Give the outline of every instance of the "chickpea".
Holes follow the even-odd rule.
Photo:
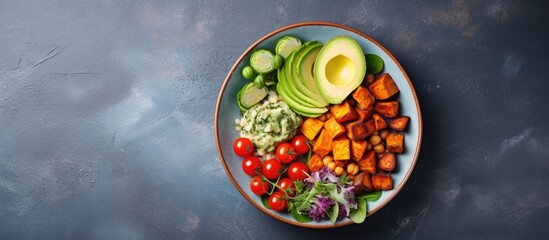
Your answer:
[[[374,136],[376,136],[380,134],[378,133],[380,132],[376,131],[371,134]]]
[[[366,150],[368,151],[372,150],[372,146],[373,148],[372,144],[367,144],[367,146]]]
[[[323,159],[323,161],[322,159],[324,165],[326,166],[330,163],[333,162],[333,157],[330,155],[326,155]]]
[[[385,140],[389,133],[389,130],[387,129],[382,130],[379,134],[379,135],[381,138],[381,139]]]
[[[328,112],[325,113],[326,117],[326,120],[330,119],[331,117],[332,119],[332,113],[328,111]]]
[[[343,173],[344,169],[342,167],[338,166],[336,168],[335,166],[334,172],[336,176],[339,176]]]
[[[377,135],[373,135],[375,136],[371,136],[369,140],[370,140],[370,144],[374,145],[374,146],[378,145],[381,141],[381,137]]]
[[[350,163],[349,165],[348,163],[347,169],[347,173],[352,176],[352,175],[356,175],[358,173],[359,169],[358,165],[354,163]]]
[[[320,117],[319,115],[317,119],[324,122],[325,121],[327,120],[326,115],[324,112],[322,115],[321,113]]]
[[[376,153],[381,153],[385,152],[385,147],[383,143],[381,143],[379,144],[374,146],[373,148]]]
[[[326,167],[327,167],[332,171],[334,171],[336,167],[336,163],[335,162],[331,162],[327,164]]]

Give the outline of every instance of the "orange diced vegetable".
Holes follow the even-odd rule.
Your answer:
[[[350,161],[346,160],[334,160],[334,162],[336,165],[336,167],[339,167],[346,168]]]
[[[370,120],[365,122],[365,124],[368,134],[370,135],[377,130],[376,129],[376,128],[374,119],[370,119]]]
[[[352,96],[356,101],[359,105],[361,105],[363,109],[366,109],[372,106],[375,101],[375,99],[368,89],[362,86],[360,86],[353,92]]]
[[[399,133],[389,133],[386,139],[386,147],[387,151],[392,152],[398,153],[402,153],[404,150],[404,135]]]
[[[365,172],[362,178],[362,183],[366,191],[370,191],[374,190],[372,180],[371,175]]]
[[[401,116],[391,120],[389,124],[390,128],[391,128],[397,131],[404,131],[407,126],[410,119],[410,117],[406,116]]]
[[[348,101],[345,101],[340,104],[334,105],[330,108],[330,110],[333,116],[337,122],[342,123],[352,121],[356,119],[357,115],[355,109],[350,105]]]
[[[397,101],[389,101],[385,102],[376,102],[375,105],[375,111],[379,114],[384,117],[393,118],[397,116],[398,115],[399,107],[399,102]]]
[[[347,133],[347,137],[352,140],[355,141],[362,140],[366,138],[369,134],[368,135],[367,129],[363,121],[360,120],[346,124]]]
[[[377,173],[372,176],[372,184],[374,189],[379,190],[389,190],[393,189],[393,180],[390,174],[386,173]]]
[[[375,174],[377,170],[376,157],[376,153],[373,151],[367,151],[359,161],[358,164],[360,170],[367,173],[371,174]]]
[[[389,171],[389,172],[393,171],[396,165],[396,158],[394,153],[388,152],[387,152],[379,159],[378,164],[378,168],[385,171]]]
[[[344,126],[340,123],[338,123],[333,117],[324,122],[324,129],[329,133],[332,138],[335,138],[341,135],[346,131]]]
[[[366,149],[368,144],[367,141],[363,140],[358,140],[360,141],[351,141],[351,158],[356,161],[359,161],[362,157]]]
[[[379,115],[375,113],[374,112],[373,117],[376,131],[378,131],[387,127],[387,122]]]
[[[309,140],[313,140],[318,133],[322,128],[324,124],[325,123],[315,118],[308,118],[302,123],[301,127],[301,131]]]
[[[399,90],[392,78],[388,73],[384,73],[386,74],[383,74],[379,77],[373,83],[369,85],[369,88],[371,92],[377,100],[384,100],[389,98],[396,94]]]
[[[324,165],[322,161],[322,157],[321,156],[317,154],[313,154],[309,160],[307,164],[308,168],[310,172],[317,171],[319,171]]]
[[[374,109],[373,106],[370,107],[366,109],[362,109],[358,107],[354,109],[357,113],[359,121],[360,120],[365,121],[371,118],[373,113],[374,113]]]
[[[333,140],[329,134],[325,129],[322,129],[318,137],[314,143],[313,148],[313,152],[316,153],[322,157],[323,157],[329,153],[332,149],[332,142]]]
[[[350,141],[347,139],[343,139],[345,140],[334,141],[333,144],[333,159],[336,160],[349,160],[350,158]]]

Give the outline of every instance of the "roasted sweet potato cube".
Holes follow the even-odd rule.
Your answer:
[[[399,102],[397,101],[387,101],[385,102],[376,102],[374,107],[375,111],[375,112],[384,117],[393,118],[398,116],[399,106]]]
[[[301,131],[309,140],[313,140],[318,133],[322,128],[324,126],[324,122],[321,121],[315,118],[307,118],[302,124],[300,129]]]
[[[365,122],[365,124],[368,134],[370,135],[377,130],[376,129],[376,128],[374,119],[370,119],[370,120]]]
[[[341,140],[335,141],[333,143],[333,159],[335,160],[339,160],[341,161],[350,159],[350,143],[349,139],[343,139],[345,140]]]
[[[355,196],[360,194],[366,192],[366,189],[362,181],[363,178],[365,174],[367,173],[361,172],[354,176],[353,180],[354,192]]]
[[[355,141],[362,140],[366,138],[369,134],[368,135],[367,129],[363,121],[360,120],[346,124],[347,133],[347,137],[352,140]]]
[[[339,167],[346,168],[347,166],[350,162],[351,161],[345,160],[334,160],[334,162],[336,165],[336,167]]]
[[[387,122],[378,114],[374,113],[373,115],[373,119],[375,124],[375,127],[376,131],[383,130],[381,129],[387,128]]]
[[[389,127],[397,131],[404,131],[406,128],[410,119],[410,117],[406,116],[401,116],[391,120],[389,123]]]
[[[394,133],[389,133],[386,139],[386,148],[388,152],[402,153],[404,150],[404,135],[399,133],[396,133],[392,132]]]
[[[357,164],[358,164],[360,170],[364,172],[372,174],[376,173],[377,169],[377,160],[376,153],[373,151],[368,151],[364,153],[362,158],[361,158]]]
[[[383,155],[378,161],[378,169],[379,169],[390,172],[393,171],[396,165],[396,158],[394,153],[388,152],[384,154]]]
[[[396,94],[399,90],[391,76],[387,73],[385,73],[378,77],[373,83],[369,85],[369,88],[371,92],[377,100],[384,100],[389,98]]]
[[[360,107],[355,108],[355,110],[357,113],[358,119],[364,121],[369,120],[374,112],[374,109],[372,105],[371,107],[370,107],[366,109],[358,108]]]
[[[325,129],[322,129],[318,137],[314,143],[313,146],[313,152],[323,157],[332,151],[332,143],[333,139],[331,137]]]
[[[348,102],[349,101],[345,101],[340,104],[333,105],[330,109],[331,112],[336,121],[340,123],[348,122],[357,119],[357,114],[355,110]]]
[[[324,165],[321,156],[317,154],[313,154],[309,160],[307,164],[307,166],[310,172],[317,171],[319,171]]]
[[[352,96],[358,104],[362,106],[363,109],[367,109],[373,105],[375,101],[375,97],[372,95],[368,89],[362,86],[360,86],[353,92]]]
[[[393,180],[391,175],[387,173],[377,173],[372,176],[372,184],[374,189],[377,190],[389,190],[393,189]]]
[[[365,191],[369,191],[367,192],[374,190],[372,181],[372,177],[371,174],[365,173],[364,174],[362,178],[362,183],[365,190]]]
[[[363,140],[358,140],[360,141],[351,141],[351,159],[356,160],[354,161],[359,161],[362,157],[366,149],[368,144],[367,141]]]
[[[332,138],[335,138],[343,134],[346,130],[344,126],[340,123],[338,123],[333,117],[324,122],[324,129],[329,133]]]

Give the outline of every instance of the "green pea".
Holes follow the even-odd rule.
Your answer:
[[[255,77],[255,73],[252,67],[250,66],[246,66],[242,69],[242,73],[243,77],[249,80],[253,79]]]

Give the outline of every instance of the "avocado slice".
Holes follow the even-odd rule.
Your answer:
[[[301,95],[296,96],[290,89],[288,89],[286,78],[284,74],[284,72],[279,69],[277,72],[278,80],[277,92],[279,87],[284,91],[286,95],[300,105],[306,107],[310,107],[312,108],[317,107],[306,100],[304,100],[299,97]]]
[[[329,40],[321,49],[316,59],[314,66],[313,75],[321,96],[327,101],[332,104],[339,104],[355,89],[362,83],[366,72],[366,62],[364,53],[357,41],[348,36],[336,36]]]
[[[293,75],[291,69],[291,64],[293,63],[295,54],[298,50],[296,50],[289,55],[286,59],[284,65],[282,69],[287,85],[287,89],[291,91],[293,95],[301,99],[306,102],[310,103],[317,107],[323,107],[329,104],[319,95],[315,99],[311,96],[316,94],[307,89],[303,85],[303,91],[298,85],[298,80],[293,78]]]
[[[313,91],[306,87],[304,83],[299,80],[298,74],[298,70],[296,66],[296,63],[302,56],[308,48],[313,47],[321,43],[314,41],[312,42],[308,42],[303,45],[290,54],[286,60],[283,68],[286,79],[290,87],[294,92],[304,95],[318,103],[320,103],[317,107],[323,107],[329,104],[320,94],[319,92]]]
[[[295,102],[295,100],[288,96],[287,92],[286,91],[280,83],[278,84],[277,85],[277,91],[280,96],[288,105],[292,110],[300,115],[308,117],[317,117],[321,114],[328,111],[329,110],[325,107],[308,107],[298,104],[300,103]]]
[[[314,79],[313,72],[313,67],[316,59],[323,45],[315,45],[315,46],[308,48],[304,51],[303,56],[298,60],[296,65],[299,72],[298,76],[300,81],[302,81],[310,90],[315,92],[319,92],[318,88]]]

